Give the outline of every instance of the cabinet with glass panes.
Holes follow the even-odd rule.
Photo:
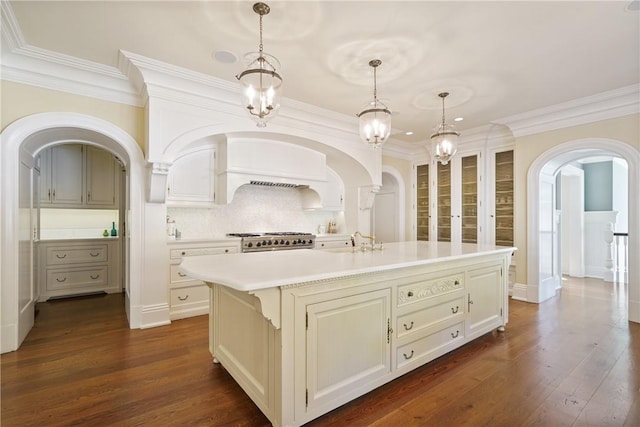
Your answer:
[[[495,199],[495,244],[505,246],[513,246],[513,222],[514,200],[513,182],[514,162],[513,150],[495,153],[495,191],[494,195]]]
[[[461,178],[461,234],[463,243],[478,243],[478,156],[473,155],[471,156],[462,157]]]
[[[429,240],[430,215],[429,214],[429,165],[427,164],[416,166],[416,216],[417,240]]]
[[[451,207],[451,162],[445,165],[437,162],[437,240],[443,242],[450,242],[451,240],[452,214]]]

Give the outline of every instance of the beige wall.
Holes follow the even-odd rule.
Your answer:
[[[395,169],[401,174],[405,187],[405,233],[404,240],[410,240],[412,235],[412,231],[413,217],[414,213],[412,209],[414,195],[412,189],[412,177],[413,175],[412,162],[408,160],[382,156],[382,162],[383,166],[387,166]]]
[[[40,88],[6,81],[2,81],[0,90],[1,126],[3,130],[10,124],[19,119],[36,113],[53,112],[72,112],[84,114],[105,120],[119,127],[132,136],[144,152],[145,131],[144,108],[100,100],[93,98]]]
[[[640,149],[640,115],[631,115],[618,118],[531,135],[521,137],[516,139],[514,178],[514,186],[515,202],[514,211],[514,234],[515,246],[519,247],[515,255],[516,269],[516,282],[521,283],[527,283],[527,175],[531,164],[543,153],[553,147],[566,142],[586,138],[604,138],[613,139],[625,142]]]

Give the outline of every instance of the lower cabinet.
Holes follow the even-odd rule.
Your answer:
[[[190,243],[177,241],[170,243],[169,252],[170,283],[168,288],[169,292],[170,314],[170,319],[174,320],[201,315],[209,313],[209,289],[204,282],[192,279],[180,270],[179,264],[184,257],[192,256],[234,253],[239,252],[239,245],[231,245],[227,242]]]
[[[44,301],[53,297],[62,297],[97,292],[117,293],[122,291],[122,287],[119,272],[118,239],[84,239],[76,240],[40,241],[39,246],[39,296],[38,301]]]
[[[212,284],[212,310],[210,320],[210,350],[214,356],[236,380],[275,426],[295,426],[304,424],[315,418],[447,353],[482,335],[504,326],[508,320],[508,281],[506,275],[511,253],[498,253],[490,256],[422,265],[246,292],[236,291],[221,285]]]

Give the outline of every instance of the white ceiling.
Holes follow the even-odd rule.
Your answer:
[[[308,1],[268,2],[272,12],[264,18],[264,50],[281,60],[286,97],[354,116],[372,98],[373,80],[369,59],[382,59],[378,72],[378,95],[393,111],[394,137],[409,143],[425,141],[441,119],[441,101],[437,94],[445,90],[452,94],[446,100],[447,122],[461,115],[465,120],[455,125],[463,132],[512,115],[640,83],[640,14],[637,1],[446,1]],[[224,51],[241,58],[244,53],[258,49],[258,16],[252,11],[252,1],[10,1],[26,44],[114,67],[121,49],[230,81],[244,68],[242,62],[223,63],[213,59],[213,52]],[[414,136],[405,136],[404,131],[414,131]]]

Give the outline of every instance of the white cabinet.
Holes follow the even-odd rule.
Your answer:
[[[327,166],[327,182],[324,184],[321,196],[322,200],[322,208],[325,210],[344,210],[344,185],[342,180],[338,174]]]
[[[175,205],[192,205],[213,204],[215,201],[215,149],[211,148],[206,148],[191,152],[179,157],[171,167],[168,175],[167,196],[167,203]]]
[[[436,211],[436,219],[435,230],[438,241],[451,242],[478,243],[482,241],[481,237],[482,229],[479,225],[478,219],[482,203],[481,198],[481,188],[480,184],[482,179],[481,156],[481,152],[469,152],[459,154],[446,165],[439,163],[432,166],[436,171],[435,192],[435,202],[433,207]]]
[[[306,306],[307,325],[306,342],[306,405],[309,412],[331,410],[333,401],[346,399],[356,389],[367,386],[388,375],[391,371],[391,289],[383,289],[309,304],[305,300],[299,301]]]
[[[110,153],[101,149],[81,144],[61,144],[42,151],[39,158],[41,176],[40,181],[40,207],[118,209],[119,181],[119,168],[118,164]]]
[[[118,239],[93,239],[71,240],[43,241],[39,242],[39,282],[40,292],[39,301],[45,301],[52,297],[68,296],[103,291],[109,293],[115,293],[123,291],[120,280],[118,257]]]
[[[235,253],[239,252],[239,246],[225,242],[188,243],[176,242],[169,245],[169,273],[170,281],[169,285],[170,319],[173,320],[205,314],[209,313],[209,290],[204,282],[192,279],[180,270],[179,264],[183,258],[191,256]]]
[[[91,146],[85,146],[86,184],[86,205],[97,208],[112,209],[117,209],[118,205],[119,165],[110,152]]]
[[[247,393],[274,425],[300,426],[341,405],[439,357],[494,329],[503,327],[508,320],[507,283],[503,273],[509,264],[510,252],[472,256],[464,259],[437,261],[424,265],[405,267],[313,281],[301,279],[301,283],[243,292],[215,283],[209,283],[212,289],[212,307],[210,315],[210,351]],[[369,256],[360,252],[353,256]]]
[[[64,144],[55,146],[42,152],[40,159],[41,176],[40,183],[41,187],[40,192],[40,204],[44,207],[53,207],[57,206],[70,207],[82,205],[83,201],[83,182],[84,178],[83,161],[83,145],[79,144]]]
[[[340,234],[325,234],[316,236],[315,249],[328,249],[347,248],[352,246],[350,235]]]

